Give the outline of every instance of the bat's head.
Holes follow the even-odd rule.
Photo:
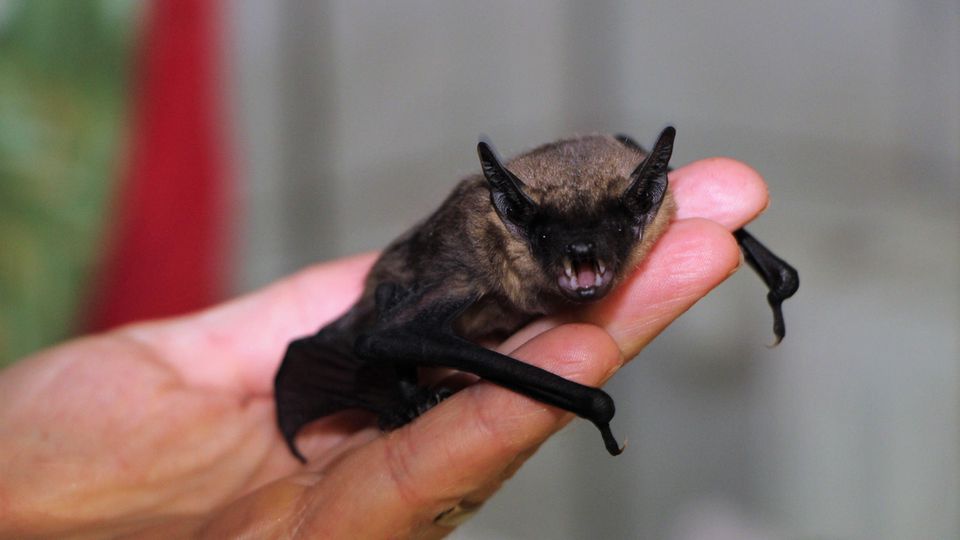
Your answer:
[[[510,164],[529,181],[526,183],[502,164],[488,142],[479,142],[478,149],[482,168],[489,185],[491,202],[503,224],[510,234],[526,243],[530,255],[545,277],[551,291],[575,303],[600,299],[628,272],[649,227],[656,217],[666,195],[668,163],[672,153],[675,130],[669,126],[661,134],[652,151],[636,166],[637,149],[629,149],[611,138],[578,139],[554,144],[521,156]],[[632,158],[628,170],[622,168]]]

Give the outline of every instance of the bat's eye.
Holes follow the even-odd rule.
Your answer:
[[[541,233],[540,238],[542,239],[540,240],[546,241],[548,238],[548,234],[546,233]]]

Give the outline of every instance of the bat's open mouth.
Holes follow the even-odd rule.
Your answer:
[[[577,301],[586,301],[598,299],[607,293],[612,281],[612,272],[606,266],[603,261],[592,257],[575,259],[566,256],[563,261],[564,268],[558,279],[559,288],[567,298]]]

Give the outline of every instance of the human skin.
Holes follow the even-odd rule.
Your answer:
[[[81,338],[35,354],[0,372],[0,538],[133,536],[143,537],[440,538],[453,529],[433,523],[436,516],[459,503],[472,508],[490,497],[543,443],[574,416],[483,381],[469,386],[408,425],[384,435],[369,415],[350,411],[319,420],[304,429],[297,442],[309,462],[304,466],[293,458],[276,428],[272,380],[288,341],[312,333],[349,307],[360,293],[363,277],[376,255],[367,254],[313,266],[254,293],[189,316],[130,325],[102,334]],[[763,179],[747,165],[725,158],[712,158],[688,164],[669,175],[678,210],[675,221],[636,271],[606,298],[574,313],[537,320],[497,346],[497,350],[586,385],[599,386],[675,319],[739,267],[739,248],[730,233],[763,212],[769,200]]]

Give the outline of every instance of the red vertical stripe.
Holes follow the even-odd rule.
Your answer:
[[[203,307],[221,298],[225,283],[225,237],[226,197],[218,93],[219,36],[217,32],[217,2],[201,0],[155,0],[148,15],[134,95],[133,128],[128,172],[120,189],[119,212],[107,251],[90,322],[93,329],[103,329],[134,320],[172,315]]]

